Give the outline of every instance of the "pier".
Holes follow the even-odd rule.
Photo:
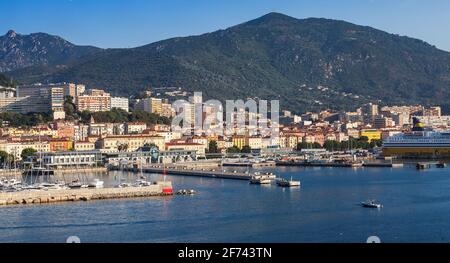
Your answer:
[[[272,162],[262,162],[258,163],[246,162],[226,162],[222,163],[222,166],[227,167],[225,166],[232,167],[250,167],[254,168],[267,167],[274,167],[277,165],[276,162],[270,161]]]
[[[9,192],[0,192],[0,206],[10,205],[33,204],[42,204],[64,202],[84,201],[97,200],[112,199],[135,198],[172,195],[173,193],[171,182],[158,182],[154,185],[139,187],[111,188],[78,189],[68,190],[29,191]]]
[[[443,162],[420,162],[416,164],[416,168],[419,170],[422,170],[429,169],[434,166],[434,167],[441,168],[446,168],[447,166],[447,164]]]
[[[403,167],[403,163],[371,162],[351,162],[347,163],[331,162],[287,162],[279,161],[281,162],[277,162],[277,166],[290,166],[313,167],[333,167],[350,168],[373,167],[399,168]]]
[[[358,168],[363,167],[363,163],[344,163],[324,162],[287,162],[281,161],[276,163],[277,166],[292,166],[311,167],[339,167]]]
[[[136,168],[125,168],[125,170],[134,172],[141,171],[145,173],[152,173],[173,175],[188,176],[202,177],[215,178],[229,179],[240,180],[251,180],[252,175],[248,173],[236,172],[231,172],[220,170],[214,170],[216,169],[209,170],[205,169],[201,170],[189,170],[186,168],[177,167],[179,168],[173,167],[166,168],[159,166],[146,166],[148,167]]]

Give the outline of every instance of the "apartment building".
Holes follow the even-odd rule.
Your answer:
[[[133,134],[129,135],[110,135],[103,138],[99,139],[98,144],[100,149],[105,152],[116,152],[120,150],[129,152],[136,151],[141,147],[147,144],[149,145],[152,144],[156,145],[160,150],[164,150],[165,146],[164,137],[154,135],[140,134]]]
[[[110,111],[111,109],[111,98],[110,94],[102,90],[94,89],[87,91],[84,95],[78,96],[76,102],[77,109],[80,111],[99,112],[106,111]]]

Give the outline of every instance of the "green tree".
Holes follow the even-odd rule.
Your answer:
[[[5,164],[10,162],[13,161],[13,156],[4,151],[0,151],[0,163],[1,165],[5,165]]]
[[[369,138],[366,136],[361,136],[359,139],[359,141],[364,142],[369,142]]]
[[[301,151],[301,150],[310,148],[308,143],[304,141],[303,141],[299,143],[298,142],[296,149],[297,151]]]
[[[246,145],[247,146],[243,146],[242,150],[241,148],[241,153],[251,153],[251,149],[252,150],[250,146]]]
[[[66,114],[66,119],[69,120],[73,120],[78,119],[78,111],[77,111],[75,103],[73,101],[73,97],[69,95],[65,97],[64,106],[64,110]]]
[[[323,148],[324,148],[328,151],[337,151],[341,150],[341,143],[338,142],[334,140],[328,140],[324,142]]]
[[[208,153],[218,153],[219,151],[217,143],[215,140],[211,140],[209,143],[208,148]]]
[[[312,148],[315,149],[322,149],[322,145],[320,143],[316,142],[315,141],[312,145]]]
[[[230,154],[235,153],[240,153],[241,151],[238,147],[234,146],[232,147],[231,147],[227,149],[227,153],[232,153]]]
[[[32,156],[38,151],[32,148],[24,148],[21,154],[22,161],[23,159],[24,161],[28,159],[28,157]]]
[[[124,152],[128,151],[129,145],[127,144],[122,144],[118,146],[118,151],[120,152]]]

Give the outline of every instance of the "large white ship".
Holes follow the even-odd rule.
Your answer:
[[[383,141],[383,155],[386,156],[414,157],[425,158],[430,158],[450,157],[450,131],[444,132],[438,132],[424,129],[422,123],[416,119],[414,119],[414,126],[412,131],[392,136]]]

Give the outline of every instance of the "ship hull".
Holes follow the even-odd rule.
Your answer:
[[[382,156],[389,156],[408,157],[431,158],[446,158],[450,157],[450,146],[421,146],[423,147],[415,146],[387,146],[383,147]]]

